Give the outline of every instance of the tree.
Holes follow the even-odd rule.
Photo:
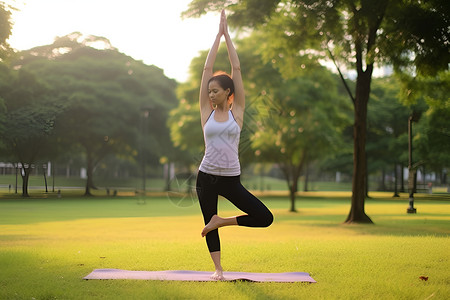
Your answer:
[[[11,16],[11,11],[12,7],[8,6],[2,1],[0,4],[0,62],[5,60],[13,52],[9,45],[7,41],[11,34],[12,27]]]
[[[12,26],[11,19],[11,12],[7,8],[4,2],[0,2],[0,65],[1,70],[0,75],[3,83],[7,82],[8,78],[7,74],[9,73],[4,64],[3,66],[3,62],[8,56],[12,52],[7,41],[11,33]],[[0,122],[4,120],[5,115],[4,114],[5,111],[4,100],[1,94],[0,96]],[[5,129],[0,127],[0,132]]]
[[[413,141],[414,145],[416,161],[439,174],[443,175],[446,171],[450,166],[450,152],[447,150],[450,146],[449,140],[450,126],[449,120],[450,112],[448,97],[450,90],[450,71],[440,72],[434,76],[417,76],[413,78],[404,74],[401,76],[404,91],[410,91],[410,93],[404,93],[402,99],[404,103],[412,107],[422,106],[422,116],[417,124]],[[442,177],[441,182],[446,184],[444,176]]]
[[[221,9],[223,6],[232,12],[228,23],[243,27],[253,27],[263,32],[266,38],[261,40],[261,46],[265,53],[266,59],[271,60],[287,75],[301,66],[297,62],[329,58],[334,61],[340,72],[339,63],[356,71],[356,87],[354,93],[347,89],[354,107],[354,136],[352,193],[351,208],[345,223],[373,223],[366,214],[364,209],[366,190],[366,152],[367,108],[373,71],[376,63],[393,64],[396,70],[414,65],[416,71],[432,74],[439,70],[448,69],[449,53],[449,20],[445,13],[449,11],[449,2],[444,0],[418,1],[379,0],[381,1],[359,0],[340,1],[336,0],[314,0],[310,1],[296,0],[268,0],[264,1],[248,0],[236,2],[228,1],[193,0],[184,16],[196,16],[208,11]],[[344,85],[345,80],[340,71]]]
[[[120,155],[141,164],[152,162],[158,165],[160,156],[164,155],[171,146],[166,125],[167,114],[177,101],[174,92],[176,82],[165,77],[162,70],[153,66],[148,66],[121,53],[111,46],[106,38],[92,36],[84,37],[78,32],[56,39],[53,44],[34,48],[21,53],[21,58],[14,63],[15,67],[20,67],[36,74],[52,88],[58,101],[65,110],[55,122],[56,130],[59,142],[71,147],[81,149],[86,162],[87,170],[86,195],[90,195],[90,189],[95,188],[93,179],[95,168],[107,155]],[[89,46],[103,44],[103,49],[96,49]],[[149,136],[141,138],[144,133]],[[145,124],[143,119],[146,113]]]
[[[52,99],[50,89],[41,82],[37,80],[36,76],[24,70],[12,71],[3,66],[2,73],[8,73],[8,80],[0,85],[0,95],[5,101],[6,111],[1,124],[4,130],[0,134],[2,144],[0,148],[3,157],[11,158],[14,161],[20,162],[22,170],[21,175],[23,180],[22,189],[22,196],[28,197],[28,180],[33,165],[41,159],[48,157],[52,151],[51,136],[53,132],[55,119],[61,109]]]
[[[240,150],[240,160],[244,162],[267,162],[277,164],[283,172],[290,192],[291,211],[295,211],[295,201],[299,178],[302,173],[304,164],[323,157],[326,153],[338,148],[340,131],[345,123],[342,110],[349,109],[344,104],[337,88],[338,78],[319,64],[308,70],[307,75],[303,74],[294,79],[284,79],[271,63],[264,62],[258,49],[257,34],[236,41],[239,52],[246,88],[246,109],[244,127],[241,137]],[[193,162],[192,157],[200,158],[203,145],[199,116],[198,100],[198,80],[207,51],[191,62],[191,73],[196,75],[178,88],[182,99],[178,108],[172,110],[170,119],[172,138],[177,146],[191,154],[189,162],[198,165],[199,161]],[[227,54],[224,48],[220,48],[217,60],[220,70],[228,62]]]
[[[401,91],[399,83],[395,76],[391,76],[383,78],[374,78],[371,90],[371,100],[368,106],[368,130],[367,141],[368,167],[369,173],[382,170],[382,175],[381,188],[385,190],[384,174],[392,170],[394,175],[395,186],[394,196],[398,196],[397,185],[400,166],[406,166],[408,162],[407,141],[408,126],[407,121],[411,112],[409,108],[401,103],[399,96]]]
[[[418,134],[416,134],[414,141],[416,145],[418,156],[427,167],[439,173],[443,172],[444,169],[450,167],[450,152],[447,150],[450,149],[450,127],[449,123],[450,117],[450,109],[447,105],[439,108],[429,108],[422,117],[418,127]]]
[[[342,96],[337,93],[338,78],[333,77],[331,73],[323,67],[310,68],[305,74],[294,79],[286,80],[276,88],[267,92],[273,92],[271,103],[276,102],[278,114],[272,114],[268,115],[267,111],[270,106],[266,103],[258,105],[259,111],[256,115],[256,123],[260,126],[252,137],[253,147],[257,150],[256,154],[262,156],[263,160],[277,163],[282,171],[287,182],[290,194],[290,211],[295,212],[295,200],[298,189],[298,180],[303,173],[306,165],[324,157],[339,149],[342,131],[346,124],[346,119],[340,110],[343,106]]]

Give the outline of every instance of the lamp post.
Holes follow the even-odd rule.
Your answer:
[[[412,213],[417,213],[417,211],[414,207],[414,195],[416,184],[415,185],[417,173],[417,166],[413,166],[412,145],[412,123],[417,122],[420,118],[420,113],[413,111],[408,119],[408,142],[409,162],[408,166],[409,174],[408,178],[409,198],[409,206],[407,209],[407,213],[411,214]]]
[[[142,128],[141,147],[142,155],[141,153],[142,165],[142,187],[143,193],[145,196],[146,192],[146,162],[147,164],[146,157],[146,153],[147,147],[145,147],[146,143],[147,134],[148,120],[147,122],[151,109],[152,111],[152,107],[146,106],[147,107],[142,107],[141,110],[143,112],[143,116],[141,124]]]
[[[143,177],[142,188],[144,196],[146,193],[146,160],[145,147],[145,139],[147,135],[147,121],[149,114],[149,110],[145,109],[144,112],[143,116],[142,143],[142,159]]]

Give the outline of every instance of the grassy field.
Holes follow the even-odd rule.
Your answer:
[[[84,281],[83,277],[96,268],[116,268],[132,270],[213,270],[204,240],[199,236],[203,225],[199,209],[194,198],[147,197],[83,198],[78,197],[14,199],[5,194],[0,200],[0,299],[270,299],[448,299],[450,295],[449,235],[450,231],[450,201],[436,197],[417,197],[415,204],[418,214],[406,215],[407,198],[385,198],[391,194],[379,194],[366,202],[366,210],[376,225],[342,225],[349,209],[349,199],[344,194],[301,195],[297,203],[298,213],[289,213],[287,197],[263,197],[262,199],[275,214],[275,223],[267,229],[232,227],[221,229],[223,265],[228,271],[273,272],[308,272],[318,282],[314,284],[298,283],[192,282],[137,281],[133,280]],[[219,209],[222,215],[231,215],[237,212],[227,201],[219,201]],[[429,277],[425,282],[420,276]]]
[[[250,189],[265,190],[287,190],[287,185],[285,180],[271,177],[249,176],[242,175],[243,184]],[[141,189],[143,184],[141,178],[116,179],[112,178],[105,179],[99,178],[95,178],[95,183],[99,188],[99,192],[105,194],[105,188],[122,190]],[[53,181],[53,177],[47,178],[48,191],[52,191],[54,185],[56,190],[61,189],[63,190],[75,187],[84,188],[86,183],[86,179],[74,177],[67,178],[63,176],[57,176]],[[309,185],[309,190],[346,191],[351,191],[351,182],[345,182],[337,183],[335,182],[311,182]],[[0,185],[3,191],[8,191],[9,184],[11,186],[11,192],[14,192],[14,186],[17,178],[13,175],[0,175]],[[31,175],[29,180],[30,192],[33,192],[38,187],[42,190],[45,185],[44,177],[41,175]],[[153,179],[147,179],[146,185],[148,190],[153,191],[163,191],[166,183],[163,179]],[[22,180],[19,175],[17,184],[19,193],[21,193]],[[177,182],[173,181],[172,188],[177,189]],[[303,182],[299,182],[299,190],[303,190]],[[180,178],[181,183],[185,182],[185,178]]]

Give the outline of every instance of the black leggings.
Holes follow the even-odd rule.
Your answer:
[[[258,199],[243,187],[240,181],[240,176],[220,176],[212,175],[199,171],[196,185],[197,193],[204,220],[205,225],[209,222],[213,215],[217,214],[218,195],[225,197],[239,209],[246,213],[246,215],[237,216],[237,222],[239,226],[254,227],[267,227],[273,223],[273,215],[265,205]],[[220,243],[218,229],[209,232],[206,236],[207,245],[210,252],[220,251]]]

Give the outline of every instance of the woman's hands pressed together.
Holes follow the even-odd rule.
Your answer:
[[[225,12],[225,10],[222,10],[221,15],[220,27],[219,32],[222,32],[223,35],[228,35],[228,27],[227,20]]]

